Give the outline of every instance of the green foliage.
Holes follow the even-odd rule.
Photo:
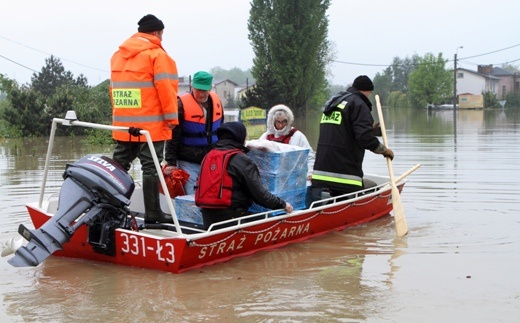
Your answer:
[[[252,75],[251,70],[244,71],[237,67],[235,67],[229,70],[224,69],[219,66],[210,69],[210,73],[213,75],[214,79],[221,80],[229,79],[239,85],[247,84],[251,85],[255,83],[255,80]]]
[[[390,66],[382,73],[377,73],[373,80],[374,86],[374,92],[378,94],[380,97],[381,104],[388,105],[388,97],[391,90],[393,86],[393,83]]]
[[[77,113],[79,119],[85,121],[93,123],[111,124],[112,120],[112,110],[109,93],[109,80],[106,80],[88,91],[84,95],[81,99],[76,101],[74,107]]]
[[[492,109],[493,108],[501,108],[499,101],[494,92],[488,91],[486,92],[482,92],[482,94],[484,98],[484,108]]]
[[[65,85],[73,85],[81,87],[88,87],[88,83],[86,78],[82,74],[74,80],[73,74],[69,71],[65,71],[64,67],[59,59],[51,55],[51,57],[45,60],[46,64],[39,73],[34,73],[31,79],[31,88],[36,91],[41,93],[45,97],[51,97],[61,87]]]
[[[45,105],[45,101],[39,93],[24,86],[19,87],[16,83],[7,90],[7,99],[9,103],[3,112],[3,119],[14,129],[24,137],[39,136],[46,134],[51,125],[47,120],[44,113]]]
[[[440,52],[436,58],[432,53],[428,53],[423,57],[418,59],[418,66],[411,72],[408,83],[409,87],[408,92],[408,97],[413,107],[422,108],[429,103],[436,104],[440,104],[453,95],[453,77],[452,72],[445,69],[445,60]]]
[[[326,12],[330,5],[330,0],[252,0],[248,24],[249,36],[255,55],[253,62],[252,74],[256,80],[256,85],[248,92],[241,106],[256,106],[267,109],[274,105],[282,103],[290,107],[293,111],[296,118],[303,122],[306,111],[318,102],[321,103],[327,97],[326,67],[332,59],[329,42],[327,38],[328,28],[328,20]]]
[[[506,101],[505,108],[513,108],[520,109],[520,93],[511,93],[513,92],[506,94]]]
[[[409,58],[401,59],[398,57],[394,57],[392,64],[385,69],[382,73],[377,73],[373,80],[376,92],[379,94],[382,103],[389,105],[387,101],[388,96],[391,92],[398,91],[405,93],[408,91],[409,76],[416,67],[420,58],[417,54]]]
[[[32,84],[20,86],[14,81],[0,77],[1,92],[5,94],[5,99],[0,106],[0,116],[2,117],[5,136],[19,136],[28,137],[49,135],[52,119],[58,117],[64,117],[68,110],[75,110],[79,119],[88,122],[111,124],[111,107],[108,93],[109,81],[104,82],[92,89],[87,84],[86,78],[81,75],[75,79],[70,71],[65,71],[59,59],[52,56],[46,60],[46,64],[39,73],[34,73],[31,79]],[[59,127],[56,135],[67,135],[84,134],[85,128],[75,127]]]
[[[257,75],[257,79],[260,78],[264,80],[257,83],[246,91],[244,96],[240,105],[241,108],[246,108],[252,106],[259,107],[267,109],[276,104],[272,104],[270,99],[278,96],[275,86],[274,78],[268,76],[272,72],[268,69],[266,69],[259,72],[263,74],[259,78]],[[278,102],[283,102],[281,101],[275,101]]]
[[[407,94],[404,93],[400,91],[394,91],[389,94],[387,102],[386,100],[386,105],[392,108],[409,108],[410,104],[408,99]]]
[[[512,64],[508,63],[503,63],[505,64],[502,64],[501,68],[503,68],[503,69],[513,73],[518,73],[520,69],[520,67],[517,65]]]
[[[18,128],[17,127],[10,124],[5,120],[4,119],[0,119],[0,138],[18,138],[22,137],[22,131]]]
[[[105,145],[114,144],[114,141],[112,137],[112,133],[110,131],[99,129],[87,129],[86,128],[85,133],[87,136],[85,140],[84,139],[84,143],[91,145]]]

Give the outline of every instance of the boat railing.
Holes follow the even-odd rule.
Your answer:
[[[311,212],[319,212],[331,207],[342,206],[350,204],[354,204],[358,201],[367,198],[372,198],[386,191],[390,192],[391,189],[388,182],[384,182],[377,186],[363,190],[339,196],[324,198],[315,201],[307,208],[287,213],[283,209],[269,210],[265,212],[257,213],[214,223],[206,231],[189,234],[188,239],[192,241],[209,236],[214,234],[241,230],[249,226],[278,221],[282,221],[296,217]],[[380,176],[378,178],[384,178]]]
[[[283,209],[271,210],[242,217],[213,223],[207,230],[191,230],[197,232],[192,232],[187,239],[193,241],[216,234],[241,230],[250,226],[278,221],[284,221],[305,214],[309,214],[312,212],[320,212],[331,207],[344,207],[347,205],[354,205],[359,201],[369,198],[369,199],[376,198],[385,194],[391,195],[391,187],[388,176],[366,174],[366,176],[379,184],[377,186],[339,196],[324,198],[323,197],[318,200],[312,202],[309,207],[301,210],[297,210],[287,214]],[[419,168],[422,164],[418,164],[413,167],[398,177],[395,181],[397,186],[404,185],[407,181],[405,178]]]
[[[78,121],[75,111],[69,110],[66,114],[65,118],[53,118],[49,141],[45,164],[42,184],[38,203],[38,207],[41,208],[42,206],[50,164],[51,156],[54,144],[55,135],[58,123],[64,126],[74,126],[97,129],[103,130],[129,132],[129,127],[107,125]],[[166,200],[167,206],[172,216],[175,228],[178,233],[182,232],[165,180],[161,169],[161,165],[157,157],[150,134],[147,130],[140,130],[140,134],[145,136],[150,151],[158,174],[161,186],[163,189]]]

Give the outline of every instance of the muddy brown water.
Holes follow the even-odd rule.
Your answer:
[[[2,300],[0,315],[2,322],[48,321],[53,322],[89,321],[135,322],[160,321],[183,322],[215,321],[228,322],[518,322],[520,315],[520,114],[511,110],[481,111],[459,111],[453,123],[453,111],[399,111],[385,110],[386,125],[389,144],[396,154],[393,164],[396,177],[418,163],[423,164],[409,179],[401,196],[410,234],[397,240],[392,216],[388,216],[361,226],[329,234],[300,243],[176,275],[162,272],[56,257],[51,257],[36,268],[14,268],[7,263],[7,258],[0,258],[0,296]],[[0,140],[0,243],[3,247],[15,233],[20,223],[31,225],[24,203],[37,200],[47,147],[46,137],[20,140]],[[50,182],[57,193],[64,165],[96,150],[80,142],[80,138],[58,138]],[[389,174],[383,157],[367,152],[364,169],[366,173]],[[140,177],[138,164],[131,172],[137,181]],[[104,147],[101,152],[111,157],[111,147]],[[309,140],[314,143],[317,139],[310,133]]]

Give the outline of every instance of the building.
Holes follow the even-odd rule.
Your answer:
[[[236,96],[236,89],[239,85],[228,79],[224,80],[214,80],[213,85],[212,91],[216,93],[220,98],[224,107],[227,105],[229,100],[234,100]],[[190,92],[191,80],[191,76],[187,77],[179,77],[178,94],[181,95]]]
[[[234,100],[235,98],[235,89],[238,85],[238,84],[228,79],[224,79],[226,80],[214,80],[213,90],[220,98],[224,107],[228,105],[228,101],[230,100]]]
[[[178,92],[178,94],[179,96],[186,93],[190,92],[191,80],[191,76],[187,77],[179,77]]]
[[[498,100],[505,100],[507,94],[511,92],[516,93],[520,92],[520,73],[516,72],[515,73],[498,67],[491,67],[491,75],[501,78],[498,85]]]
[[[479,65],[477,71],[461,68],[457,68],[456,75],[457,85],[456,83],[457,95],[459,95],[463,93],[468,94],[480,95],[484,92],[493,92],[499,100],[505,100],[507,94],[512,92],[516,93],[520,92],[520,72],[511,72],[499,67],[493,67],[493,65]]]
[[[457,68],[456,77],[457,75],[457,95],[462,93],[479,95],[485,92],[491,92],[496,94],[494,95],[498,95],[498,87],[500,78],[495,76],[474,71],[462,68]]]

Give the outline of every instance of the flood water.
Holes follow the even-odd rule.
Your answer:
[[[391,215],[355,228],[332,233],[300,243],[176,275],[162,272],[55,257],[51,257],[36,268],[15,268],[7,263],[7,258],[0,258],[0,294],[2,301],[0,316],[2,322],[44,321],[55,322],[88,321],[144,322],[148,321],[195,322],[519,322],[520,313],[520,110],[458,111],[454,119],[453,111],[400,110],[384,110],[389,146],[396,152],[393,164],[396,177],[420,162],[423,166],[409,176],[401,197],[410,233],[402,238],[396,238]],[[0,241],[2,248],[16,232],[20,223],[32,226],[24,204],[38,199],[47,145],[47,138],[17,140],[0,140]],[[57,193],[66,162],[75,161],[87,153],[100,152],[81,142],[80,138],[59,138],[50,182]],[[388,174],[385,158],[367,152],[364,167],[365,173]],[[137,181],[141,176],[137,167],[130,172]],[[111,157],[111,147],[105,147],[102,152]],[[315,135],[310,134],[310,142],[316,142]]]

